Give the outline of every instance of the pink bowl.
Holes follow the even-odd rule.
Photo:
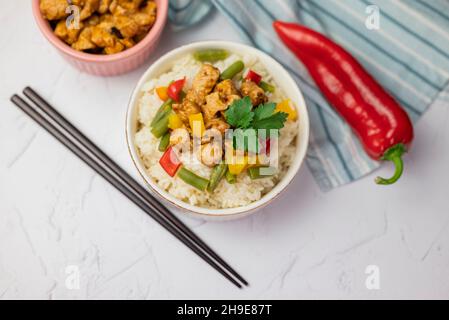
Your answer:
[[[106,76],[111,76],[125,73],[142,65],[155,48],[161,35],[167,19],[168,11],[168,0],[154,0],[158,7],[156,21],[147,36],[136,45],[131,48],[119,53],[111,55],[100,55],[81,52],[73,49],[57,37],[53,32],[48,21],[44,19],[40,11],[39,4],[40,0],[32,0],[32,8],[35,19],[40,30],[49,42],[55,46],[63,57],[71,64],[82,71],[95,75]]]

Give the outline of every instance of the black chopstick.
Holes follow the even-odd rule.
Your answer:
[[[24,95],[28,97],[40,109],[61,127],[71,136],[94,155],[94,157],[111,170],[130,188],[143,197],[145,201],[151,205],[173,224],[178,230],[194,241],[197,245],[211,256],[229,272],[245,285],[249,283],[243,278],[208,246],[193,232],[187,227],[163,205],[149,193],[125,171],[120,167],[77,128],[72,124],[53,107],[49,103],[30,87],[26,87],[23,91]]]
[[[183,233],[179,233],[168,221],[139,197],[125,186],[110,172],[104,168],[79,146],[75,143],[31,106],[17,95],[11,96],[11,101],[35,121],[77,156],[90,167],[115,187],[123,194],[154,219],[199,256],[236,286],[240,288],[243,286],[232,277],[218,264],[201,250],[197,246],[192,240],[186,237]]]

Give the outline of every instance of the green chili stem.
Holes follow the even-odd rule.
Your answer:
[[[204,178],[203,178],[188,170],[183,167],[181,167],[178,172],[177,175],[186,183],[202,191],[206,190],[207,187],[210,181]]]
[[[403,163],[402,158],[403,154],[407,151],[405,145],[400,143],[392,147],[387,150],[382,158],[382,160],[388,161],[392,161],[395,166],[395,171],[394,175],[390,178],[386,179],[387,178],[377,177],[375,180],[376,183],[382,185],[389,185],[393,184],[398,181],[401,176],[403,172]]]
[[[229,56],[229,52],[225,50],[221,49],[207,49],[205,50],[198,51],[193,54],[193,55],[196,60],[203,62],[214,62],[225,59]]]
[[[222,72],[221,76],[220,76],[222,80],[231,79],[239,73],[244,69],[244,63],[240,60],[235,62]]]

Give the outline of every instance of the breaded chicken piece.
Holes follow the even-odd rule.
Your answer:
[[[145,6],[141,11],[146,13],[152,16],[156,17],[157,11],[157,4],[153,1],[147,1],[146,5]]]
[[[80,28],[67,28],[66,21],[64,20],[60,20],[56,26],[55,31],[54,30],[55,35],[64,41],[68,44],[71,45],[77,41],[81,30],[83,27],[83,25],[81,21],[79,25]]]
[[[83,29],[80,34],[78,40],[74,43],[72,44],[72,48],[76,50],[81,51],[88,50],[96,48],[96,45],[91,41],[92,37],[92,28],[94,27],[88,26]]]
[[[114,15],[113,17],[115,26],[125,38],[131,38],[137,35],[140,31],[140,27],[138,23],[131,17],[126,15]]]
[[[218,92],[219,93],[221,98],[226,100],[228,96],[235,95],[240,95],[239,91],[237,89],[234,84],[232,80],[228,79],[223,81],[222,81],[215,86],[214,92]]]
[[[203,105],[205,103],[206,97],[212,90],[216,84],[218,80],[220,75],[220,71],[216,68],[209,64],[204,64],[198,73],[195,77],[193,81],[191,90],[194,97],[194,101],[199,105]]]
[[[110,7],[109,7],[111,12],[115,14],[116,11],[120,14],[127,14],[134,13],[138,11],[143,2],[143,0],[112,0]]]
[[[122,39],[119,39],[120,43],[121,43],[126,47],[124,48],[129,48],[133,47],[136,43],[132,38],[126,38]]]
[[[120,41],[116,41],[114,45],[112,46],[105,47],[104,52],[109,55],[109,54],[113,54],[118,53],[124,50],[125,48],[125,47]]]
[[[221,134],[224,135],[225,131],[230,128],[230,126],[224,119],[220,118],[214,118],[209,120],[205,123],[206,130],[207,129],[212,129],[212,128],[217,130],[220,131]]]
[[[205,104],[201,106],[202,111],[206,122],[211,119],[213,119],[218,112],[226,110],[228,106],[221,98],[219,93],[217,91],[206,96],[206,102]]]
[[[252,81],[247,80],[242,83],[241,89],[240,89],[243,96],[247,96],[250,97],[253,106],[257,106],[263,103],[267,102],[268,98],[265,94],[264,90],[257,85],[257,84]]]
[[[97,46],[102,48],[109,47],[115,47],[117,42],[118,42],[118,38],[114,35],[113,35],[111,31],[114,26],[112,23],[108,22],[102,22],[97,25],[93,27],[91,41]]]
[[[80,9],[80,20],[84,20],[88,18],[98,10],[100,5],[100,0],[71,0],[71,4],[78,6]],[[66,4],[68,1],[66,0]]]
[[[206,101],[206,96],[211,92],[217,81],[220,73],[218,69],[209,64],[204,64],[198,73],[195,77],[192,84],[192,88],[188,91],[182,103],[173,105],[173,109],[178,115],[185,124],[189,123],[188,115],[199,113],[201,112],[201,107]]]
[[[92,16],[85,20],[83,23],[88,26],[95,26],[102,22],[102,17],[100,17],[97,15],[92,15]]]
[[[182,102],[183,103],[173,104],[172,107],[173,109],[180,118],[182,122],[186,124],[187,125],[189,125],[189,115],[196,114],[201,112],[201,108],[193,101],[192,100],[192,96],[188,93]]]
[[[106,14],[104,13],[108,12],[110,6],[112,2],[112,0],[100,0],[100,2],[99,7],[97,11],[101,14]]]
[[[241,96],[232,94],[230,95],[222,95],[218,92],[214,92],[206,96],[206,102],[201,108],[203,112],[206,121],[215,117],[218,112],[222,112],[226,110],[235,100],[239,100]]]
[[[62,19],[68,16],[68,13],[66,13],[66,8],[68,7],[68,3],[67,0],[41,0],[40,3],[40,10],[44,18],[48,20],[57,20]]]

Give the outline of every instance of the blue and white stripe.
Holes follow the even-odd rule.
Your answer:
[[[201,20],[214,5],[241,34],[245,42],[269,54],[282,63],[295,79],[306,96],[311,120],[311,131],[310,147],[307,157],[307,163],[322,190],[328,190],[355,180],[373,171],[380,165],[368,157],[350,129],[327,102],[315,85],[304,66],[291,54],[279,40],[272,27],[272,20],[299,22],[326,34],[349,50],[403,106],[414,122],[435,102],[441,103],[441,99],[448,96],[449,72],[449,1],[443,0],[243,0],[170,0],[170,17],[173,24],[182,27],[188,26]],[[364,26],[367,18],[366,9],[368,5],[377,5],[380,10],[380,30],[369,30]]]

